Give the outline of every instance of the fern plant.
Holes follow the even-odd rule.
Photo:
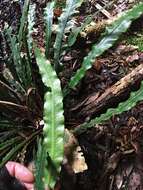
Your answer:
[[[60,85],[60,81],[57,76],[49,61],[48,61],[44,55],[42,55],[39,49],[35,48],[35,54],[38,66],[39,66],[40,72],[42,76],[43,83],[48,87],[50,87],[50,92],[49,90],[46,94],[45,92],[44,113],[44,123],[45,121],[43,132],[44,130],[44,134],[43,147],[40,149],[44,149],[43,154],[45,154],[46,149],[48,152],[49,157],[47,160],[45,157],[45,162],[43,162],[45,166],[43,172],[45,173],[44,178],[44,182],[52,187],[54,187],[57,176],[60,170],[60,166],[63,158],[63,152],[64,126],[63,105],[63,101],[61,89]],[[40,189],[41,184],[40,186],[38,183],[38,189]],[[38,169],[37,172],[39,172]]]
[[[34,158],[33,150],[36,150],[37,146],[37,137],[41,135],[42,127],[40,123],[43,117],[43,100],[42,96],[43,92],[40,92],[40,87],[35,80],[33,76],[37,75],[32,68],[32,64],[31,49],[28,43],[26,37],[30,38],[30,34],[28,35],[26,31],[27,20],[29,5],[30,1],[26,0],[24,5],[20,28],[18,34],[14,35],[11,28],[7,28],[2,32],[0,33],[1,41],[1,55],[3,59],[3,63],[1,66],[0,87],[1,91],[0,100],[0,148],[0,168],[9,160],[16,160],[25,163],[30,162],[29,157]]]
[[[18,34],[14,35],[10,27],[0,34],[3,39],[3,48],[8,50],[8,56],[3,56],[2,73],[0,77],[0,87],[1,91],[0,98],[0,165],[1,168],[8,160],[17,160],[23,163],[29,163],[29,157],[35,160],[36,170],[36,184],[35,188],[39,190],[44,190],[45,184],[52,188],[53,188],[56,181],[59,175],[61,163],[63,158],[64,121],[63,112],[63,95],[67,95],[72,87],[73,89],[85,75],[86,71],[90,68],[95,58],[103,53],[113,45],[118,39],[120,35],[128,29],[132,21],[139,17],[143,12],[143,3],[138,4],[115,21],[111,26],[107,28],[102,40],[98,44],[94,45],[92,50],[84,59],[82,66],[72,78],[67,88],[62,92],[58,75],[59,69],[61,65],[63,49],[64,49],[64,37],[66,29],[71,27],[71,16],[76,13],[77,9],[81,4],[83,0],[67,0],[66,5],[59,19],[57,32],[54,41],[52,41],[53,18],[54,2],[48,3],[44,13],[46,45],[44,55],[37,47],[34,43],[32,37],[35,13],[34,15],[35,6],[30,5],[30,0],[26,0],[24,5],[20,28]],[[101,123],[103,119],[107,119],[113,114],[118,114],[134,106],[138,101],[142,100],[141,89],[142,91],[142,85],[140,90],[133,93],[127,102],[120,104],[117,109],[111,109],[104,115],[94,120],[87,124],[83,124],[79,130],[86,129],[96,123]],[[41,80],[37,83],[36,79],[40,77],[37,73],[41,73]],[[34,69],[37,64],[37,70]],[[130,106],[126,105],[130,102]],[[43,87],[41,93],[41,86]]]
[[[57,33],[54,46],[54,61],[55,69],[58,70],[59,66],[60,56],[61,52],[62,42],[64,34],[66,28],[70,23],[70,21],[69,20],[72,15],[76,13],[76,9],[81,5],[82,1],[83,0],[67,0],[66,2],[66,6],[64,10],[63,11],[63,12],[59,18],[59,22],[58,26]]]
[[[34,56],[33,53],[33,41],[32,37],[35,13],[34,15],[35,5],[30,5],[30,1],[26,0],[24,5],[20,28],[18,34],[14,35],[11,28],[6,28],[1,35],[3,39],[3,43],[5,47],[3,47],[3,52],[8,49],[6,57],[3,56],[4,63],[0,80],[0,87],[2,91],[0,99],[0,138],[1,136],[0,145],[0,168],[9,160],[14,160],[26,164],[32,159],[36,160],[36,155],[38,155],[37,160],[42,157],[44,159],[40,159],[40,163],[36,161],[37,172],[35,176],[40,175],[40,170],[43,176],[38,183],[36,176],[36,189],[40,190],[46,184],[51,187],[54,187],[55,182],[57,179],[60,169],[61,162],[63,158],[63,143],[64,127],[63,106],[60,82],[55,72],[45,55],[42,54],[39,49],[35,46]],[[40,76],[36,73],[41,72],[43,82],[37,83],[37,78]],[[41,161],[44,166],[42,172],[41,169]],[[37,64],[37,68],[35,71],[35,64]],[[43,89],[41,93],[41,86],[43,86]],[[50,38],[46,39],[47,43]],[[37,154],[35,153],[38,148]],[[40,147],[40,141],[42,146]]]
[[[71,87],[71,89],[75,87],[85,75],[87,70],[89,70],[92,66],[92,65],[95,61],[96,58],[101,55],[107,50],[113,46],[114,44],[124,32],[126,32],[130,25],[131,25],[132,21],[138,18],[142,15],[143,11],[143,3],[139,3],[139,4],[135,6],[130,10],[129,10],[124,13],[108,27],[107,27],[105,32],[103,35],[103,37],[100,42],[94,45],[93,45],[92,49],[88,54],[86,57],[84,57],[83,61],[80,68],[77,71],[71,79],[68,85],[68,86],[64,91],[65,95],[69,93],[70,89]]]
[[[32,37],[35,13],[34,13],[35,5],[30,5],[30,1],[26,0],[24,4],[20,27],[17,35],[14,35],[11,28],[6,28],[2,34],[3,42],[5,46],[4,51],[7,49],[8,56],[3,57],[4,63],[2,73],[0,80],[0,86],[2,90],[0,102],[0,138],[1,136],[0,145],[0,168],[9,160],[15,160],[23,163],[27,163],[32,159],[36,160],[36,166],[37,170],[36,175],[36,188],[39,190],[44,188],[44,184],[53,187],[58,176],[60,169],[61,162],[63,158],[63,148],[64,122],[63,111],[62,94],[60,86],[60,82],[54,70],[46,57],[48,57],[48,50],[50,45],[51,31],[53,9],[54,3],[48,4],[46,15],[48,13],[46,20],[47,27],[46,28],[46,36],[48,36],[46,46],[46,56],[42,54],[38,48],[34,48],[35,60],[32,51],[33,41]],[[62,31],[65,29],[70,16],[73,14],[79,1],[70,0],[64,13],[61,18]],[[37,70],[35,70],[33,61],[36,62],[42,76],[43,84],[38,85],[35,79],[35,74],[37,77]],[[60,53],[61,45],[59,49],[57,42],[55,42],[55,50]],[[58,39],[60,35],[61,43],[62,43],[63,34],[59,30]],[[40,86],[43,85],[43,92],[40,91]],[[44,88],[47,91],[44,97]],[[50,8],[52,12],[48,12]],[[37,155],[36,152],[37,147],[38,148]],[[62,25],[63,21],[65,25]]]
[[[92,64],[95,60],[96,57],[102,54],[107,50],[114,45],[114,43],[118,40],[122,33],[126,32],[133,20],[134,20],[141,16],[143,12],[143,3],[141,3],[126,12],[115,21],[108,27],[103,35],[103,37],[99,43],[93,46],[93,48],[89,54],[85,57],[83,63],[81,67],[73,77],[70,82],[68,88],[64,89],[63,94],[66,95],[69,93],[70,88],[74,88],[85,75],[86,71],[91,68]],[[46,56],[39,56],[37,50],[36,51],[37,57],[42,58],[37,61],[40,69],[40,63],[42,67],[42,63],[46,62],[46,58],[50,59],[54,66],[55,71],[58,73],[62,58],[62,48],[64,47],[63,42],[64,35],[66,28],[69,24],[69,19],[75,12],[82,2],[82,1],[67,0],[66,6],[58,20],[59,20],[55,41],[53,42],[54,46],[53,51],[54,57],[49,56],[49,54],[52,44],[51,40],[52,32],[53,15],[54,3],[49,3],[45,11],[46,33],[46,39],[49,41],[46,41]],[[38,154],[38,160],[42,159],[43,161],[43,165],[40,161],[40,165],[37,164],[37,177],[38,181],[37,184],[39,188],[43,189],[42,181],[39,181],[39,178],[44,178],[47,183],[53,187],[55,180],[57,176],[59,167],[61,160],[59,156],[62,155],[62,151],[57,157],[60,161],[60,162],[56,161],[57,159],[50,155],[50,151],[49,156],[47,160],[43,158],[46,157],[44,149],[46,150],[46,146],[43,140],[43,146],[39,145],[40,146]],[[73,132],[76,134],[78,134],[84,131],[89,127],[93,126],[93,124],[103,122],[103,120],[108,119],[114,114],[118,114],[128,110],[135,105],[138,101],[142,100],[141,92],[142,88],[139,91],[132,93],[128,101],[120,104],[118,108],[114,109],[110,109],[102,116],[93,120],[89,123],[86,123],[82,125]],[[48,72],[44,66],[45,69],[41,70],[43,77],[43,81],[46,86],[50,85],[46,81],[46,77],[44,77]],[[49,169],[43,173],[42,172],[38,173],[39,170],[42,171],[45,165]],[[76,38],[77,34],[75,34],[74,39],[69,46],[72,46]],[[49,121],[45,118],[45,122],[48,124]],[[61,95],[58,101],[62,101]],[[47,60],[47,64],[52,68]],[[50,129],[45,127],[45,131]],[[62,141],[61,133],[59,137]],[[57,166],[56,166],[53,162],[57,162]],[[53,178],[50,184],[50,178]],[[62,127],[59,129],[61,130],[64,128]],[[47,164],[50,163],[50,165]],[[52,75],[51,78],[52,80]],[[51,89],[52,91],[52,86]],[[40,55],[40,51],[39,54]],[[54,84],[53,87],[54,88]]]

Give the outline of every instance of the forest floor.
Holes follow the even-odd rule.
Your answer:
[[[97,125],[84,133],[76,137],[82,151],[85,161],[79,157],[76,161],[77,166],[72,167],[68,164],[64,166],[61,176],[61,180],[62,190],[143,190],[143,132],[143,102],[139,102],[135,107],[128,111],[116,116],[112,116],[110,120],[101,125]],[[134,22],[127,33],[123,34],[119,41],[110,49],[96,60],[91,69],[87,71],[86,75],[80,83],[64,100],[64,106],[65,124],[67,129],[73,129],[85,122],[105,112],[110,107],[115,107],[121,102],[127,99],[131,92],[138,89],[143,76],[139,77],[137,73],[135,79],[126,86],[121,93],[116,92],[116,86],[121,79],[125,77],[130,73],[136,69],[139,65],[143,67],[143,17]],[[84,31],[70,51],[63,57],[64,68],[60,75],[62,87],[65,86],[75,71],[79,68],[83,58],[90,50],[93,44],[99,40],[101,35],[105,28],[105,23],[130,8],[138,2],[137,0],[102,0],[87,0],[80,8],[78,16],[73,17],[77,25],[80,25],[86,17],[90,14],[95,16],[92,23]],[[15,33],[19,25],[19,20],[21,15],[22,5],[18,1],[0,0],[0,31],[7,24],[12,27]],[[32,3],[36,3],[37,7],[36,9],[37,19],[35,26],[37,30],[34,35],[35,40],[37,41],[40,48],[44,48],[44,38],[43,33],[44,29],[43,22],[43,10],[47,2],[46,0],[33,0]],[[63,1],[58,0],[59,6],[54,10],[55,20],[61,13],[61,8]],[[73,170],[78,170],[76,174]],[[106,100],[107,94],[109,99]],[[104,9],[100,10],[101,6]],[[107,92],[113,92],[114,94]]]

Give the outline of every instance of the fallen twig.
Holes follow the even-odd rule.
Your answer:
[[[134,69],[134,70],[124,77],[114,84],[114,85],[107,89],[105,91],[102,95],[98,96],[98,97],[94,94],[93,95],[88,97],[89,100],[90,98],[89,104],[87,104],[87,101],[79,108],[78,109],[79,114],[77,114],[81,117],[92,117],[93,115],[100,114],[104,110],[110,107],[113,107],[124,99],[130,94],[131,88],[135,88],[138,87],[141,81],[142,79],[143,81],[143,64],[141,64]],[[95,96],[97,97],[95,98],[94,98]],[[72,110],[75,111],[75,109]]]

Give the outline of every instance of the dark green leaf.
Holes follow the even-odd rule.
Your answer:
[[[81,68],[77,70],[77,71],[73,77],[71,79],[69,83],[68,89],[65,89],[65,94],[69,93],[69,88],[74,88],[80,81],[85,75],[86,71],[91,68],[93,63],[94,63],[96,58],[101,55],[107,50],[114,45],[114,44],[119,38],[122,33],[126,32],[130,25],[132,21],[136,19],[142,15],[143,11],[143,3],[139,3],[139,4],[135,6],[130,10],[129,10],[122,14],[122,16],[117,19],[117,20],[113,22],[111,26],[107,27],[104,36],[100,42],[94,45],[93,45],[92,49],[86,57],[85,56],[81,67]]]

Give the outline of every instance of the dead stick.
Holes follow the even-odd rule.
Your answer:
[[[104,93],[97,98],[94,98],[94,95],[89,97],[89,98],[94,101],[89,101],[90,103],[86,105],[82,105],[82,109],[80,110],[79,111],[79,116],[86,117],[90,116],[90,118],[93,114],[95,115],[100,113],[103,109],[114,106],[115,103],[120,103],[118,102],[122,101],[121,96],[123,99],[123,95],[128,94],[129,96],[130,90],[131,92],[130,88],[138,84],[143,80],[143,64],[141,64],[138,66],[131,72],[127,75],[121,79],[112,86],[110,88],[106,89]]]

